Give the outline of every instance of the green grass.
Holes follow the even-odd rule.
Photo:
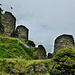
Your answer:
[[[42,60],[27,60],[19,58],[18,59],[16,58],[8,58],[4,59],[0,58],[0,72],[4,74],[1,75],[8,75],[10,74],[6,72],[9,70],[6,69],[9,65],[11,69],[16,69],[20,71],[20,72],[24,72],[26,70],[24,69],[30,66],[33,66],[38,63],[40,62],[44,63],[46,68],[48,69],[49,65],[50,59]],[[49,73],[45,74],[39,74],[42,75],[49,75]],[[39,75],[35,73],[34,73],[31,75]],[[11,73],[10,75],[12,75]],[[28,73],[27,75],[29,75]],[[46,63],[47,63],[47,64],[46,65]]]
[[[25,39],[20,38],[18,38],[29,46],[31,47],[35,47],[35,43],[33,41]]]
[[[24,47],[24,48],[20,45],[23,45],[19,42],[21,41],[19,41],[15,38],[7,37],[0,37],[0,58],[16,58],[20,57],[26,59],[32,59],[27,53],[25,50],[26,49],[28,49]]]
[[[45,59],[47,60],[43,59],[45,60],[32,60],[34,59],[38,59],[37,51],[36,51],[34,47],[26,48],[22,43],[21,45],[20,41],[15,38],[7,37],[0,37],[0,75],[12,75],[14,74],[9,74],[7,68],[8,67],[10,66],[10,68],[19,70],[21,72],[25,71],[25,67],[26,68],[30,66],[33,66],[38,63],[40,62],[44,63],[46,68],[48,69],[49,65],[50,59]],[[45,74],[39,74],[42,75],[49,75],[49,73]],[[39,75],[34,73],[33,73],[32,75]],[[27,75],[29,75],[28,73]]]
[[[33,47],[33,43],[32,43],[28,40],[20,38],[19,38],[21,41],[30,46],[28,47],[30,48],[26,48],[22,43],[21,45],[23,49],[27,52],[29,56],[36,60],[37,59],[39,59],[39,57],[37,53],[37,49],[36,51],[35,47]]]

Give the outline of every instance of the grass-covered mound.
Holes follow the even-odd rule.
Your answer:
[[[15,38],[7,37],[0,37],[0,75],[18,75],[16,74],[11,74],[11,70],[12,72],[14,68],[15,71],[15,69],[19,71],[20,72],[24,72],[26,68],[30,67],[31,66],[34,68],[35,65],[41,62],[42,64],[43,62],[45,66],[48,70],[49,66],[50,59],[42,60],[32,60],[34,59],[38,59],[37,50],[35,50],[35,47],[26,48],[23,44],[19,43],[21,42]],[[37,74],[36,74],[34,71],[33,74],[30,75],[39,75]],[[49,73],[45,74],[39,74],[42,75],[49,75]],[[29,74],[30,73],[26,74],[24,75],[29,75]]]
[[[26,51],[29,50],[27,48],[20,43],[20,41],[15,38],[7,37],[0,37],[0,58],[19,58],[20,57],[26,59],[31,59],[33,58],[29,55],[28,54]]]

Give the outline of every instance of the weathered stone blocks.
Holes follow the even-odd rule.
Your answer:
[[[16,28],[16,32],[19,38],[28,39],[28,31],[29,31],[25,26],[21,25]]]
[[[11,32],[12,34],[15,30],[16,22],[16,18],[11,14],[13,13],[8,12],[4,12],[6,13],[2,14],[2,22],[4,26],[4,35],[2,34],[4,36],[8,36],[11,37]]]
[[[12,13],[6,11],[5,13],[1,15],[2,23],[4,27],[4,33],[1,33],[0,31],[0,36],[3,36],[14,37],[26,39],[28,40],[28,31],[29,31],[25,26],[21,25],[16,28],[16,19]]]
[[[52,53],[48,53],[48,59],[53,58],[53,57]]]
[[[46,59],[46,52],[45,48],[41,45],[39,45],[37,49],[37,52],[39,56],[39,59]]]
[[[39,62],[39,63],[36,64],[32,66],[28,66],[30,67],[26,68],[24,73],[26,73],[24,74],[35,72],[33,73],[38,73],[38,75],[40,75],[40,73],[43,74],[48,73],[48,69],[46,68],[44,63]]]
[[[72,47],[73,49],[74,45],[74,40],[72,35],[62,34],[64,35],[61,35],[55,39],[54,49],[54,53],[56,53],[58,50],[67,48]]]

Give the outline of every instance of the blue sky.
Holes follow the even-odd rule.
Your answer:
[[[2,5],[2,9],[3,7],[4,11],[9,11],[13,13],[16,18],[17,22],[16,23],[17,27],[19,25],[25,25],[29,30],[29,39],[33,41],[34,41],[37,46],[41,44],[45,46],[43,47],[45,47],[47,52],[53,52],[54,42],[55,38],[60,35],[63,34],[69,34],[75,36],[75,0],[0,0],[2,2],[0,2]],[[10,7],[13,7],[13,10],[10,9]]]

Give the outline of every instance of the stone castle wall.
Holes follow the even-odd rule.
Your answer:
[[[19,38],[28,39],[28,32],[29,30],[24,26],[21,25],[17,27],[16,30],[17,35]]]
[[[1,19],[2,17],[2,21],[4,28],[4,33],[0,33],[0,36],[3,36],[14,37],[26,39],[28,39],[28,31],[29,31],[25,26],[21,25],[16,28],[16,18],[11,14],[13,13],[8,12],[4,12],[6,13],[2,14]]]
[[[39,45],[37,49],[37,52],[39,56],[39,59],[46,59],[47,58],[46,53],[46,52],[45,48],[41,45]]]
[[[58,52],[57,51],[61,49],[70,48],[70,47],[74,48],[74,40],[72,35],[68,35],[64,34],[65,35],[62,35],[56,38],[54,46],[54,53]]]
[[[2,15],[2,22],[4,26],[4,34],[1,35],[12,37],[11,36],[11,32],[12,34],[15,30],[16,22],[16,18],[9,12],[4,12],[6,13]]]

